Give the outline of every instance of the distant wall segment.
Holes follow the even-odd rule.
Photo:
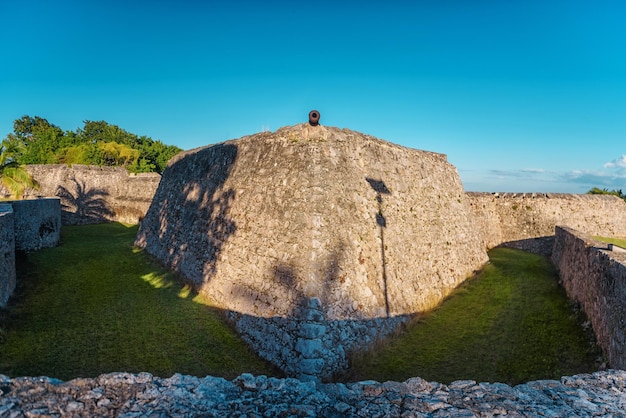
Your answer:
[[[485,193],[467,192],[466,196],[484,247],[488,249],[501,245],[514,247],[537,253],[547,254],[551,252],[554,239],[554,229],[556,225],[564,225],[592,235],[605,236],[619,236],[626,237],[626,202],[616,196],[604,195],[537,193]]]
[[[27,197],[48,196],[55,196],[61,198],[62,222],[67,225],[97,223],[113,221],[135,224],[141,220],[147,211],[158,185],[161,176],[156,173],[129,174],[124,167],[107,167],[79,165],[52,164],[54,165],[30,165],[25,167],[40,185],[40,189],[31,191]]]
[[[611,368],[626,369],[626,252],[609,251],[606,244],[597,241],[587,234],[567,227],[557,227],[552,261],[558,270],[561,282],[570,298],[580,303],[591,323],[598,342],[607,357]]]

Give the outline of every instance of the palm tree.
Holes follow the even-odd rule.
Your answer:
[[[26,189],[31,188],[35,189],[39,188],[39,184],[34,179],[14,158],[19,152],[21,145],[18,139],[10,135],[0,143],[0,182],[4,188],[8,190],[11,198],[18,199],[22,198]]]

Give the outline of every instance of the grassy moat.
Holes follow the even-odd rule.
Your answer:
[[[277,376],[278,372],[254,354],[223,320],[221,313],[178,284],[175,277],[132,246],[138,227],[112,224],[63,227],[60,246],[22,256],[18,263],[18,288],[8,307],[0,312],[0,373],[12,376],[49,376],[66,380],[117,371],[138,372],[145,371],[164,378],[179,373],[201,376],[210,375],[232,378],[244,372]],[[593,343],[590,329],[583,326],[584,318],[568,301],[547,258],[511,249],[498,248],[490,252],[490,262],[479,276],[465,283],[438,308],[414,321],[405,332],[369,352],[353,355],[351,368],[341,380],[402,380],[416,376],[445,383],[460,379],[510,383],[551,378],[596,370],[602,354]]]
[[[348,379],[404,380],[413,375],[445,383],[466,379],[514,384],[537,379],[558,379],[562,376],[597,370],[602,360],[601,352],[594,341],[592,331],[583,314],[570,303],[548,258],[510,248],[495,248],[489,252],[490,262],[477,277],[466,282],[436,309],[415,320],[401,336],[388,342],[373,353],[360,353],[354,356],[352,369],[348,375]]]

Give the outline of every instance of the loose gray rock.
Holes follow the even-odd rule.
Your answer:
[[[560,380],[543,380],[530,382],[512,387],[501,383],[479,383],[469,380],[458,381],[445,385],[416,377],[403,382],[387,382],[365,381],[348,384],[338,383],[325,384],[288,378],[282,379],[244,374],[230,381],[221,378],[209,376],[203,378],[176,374],[169,378],[158,378],[150,374],[110,373],[91,379],[80,378],[65,382],[47,377],[26,377],[10,378],[0,374],[0,417],[61,416],[172,417],[217,416],[294,417],[486,417],[501,416],[524,417],[528,416],[565,417],[626,417],[626,370],[609,370],[595,373],[564,377]]]

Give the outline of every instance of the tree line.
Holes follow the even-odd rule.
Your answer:
[[[617,190],[613,189],[612,190],[608,190],[607,188],[600,189],[600,188],[595,187],[586,192],[589,194],[596,194],[613,195],[617,196],[622,199],[626,201],[626,194],[623,193],[621,189]]]
[[[160,141],[144,136],[139,136],[105,121],[84,121],[84,126],[73,131],[65,131],[41,117],[26,115],[14,121],[13,132],[8,134],[2,141],[0,149],[7,159],[19,165],[40,164],[80,164],[104,166],[123,166],[130,172],[136,173],[151,172],[163,173],[169,159],[181,151],[178,147],[164,144]]]

